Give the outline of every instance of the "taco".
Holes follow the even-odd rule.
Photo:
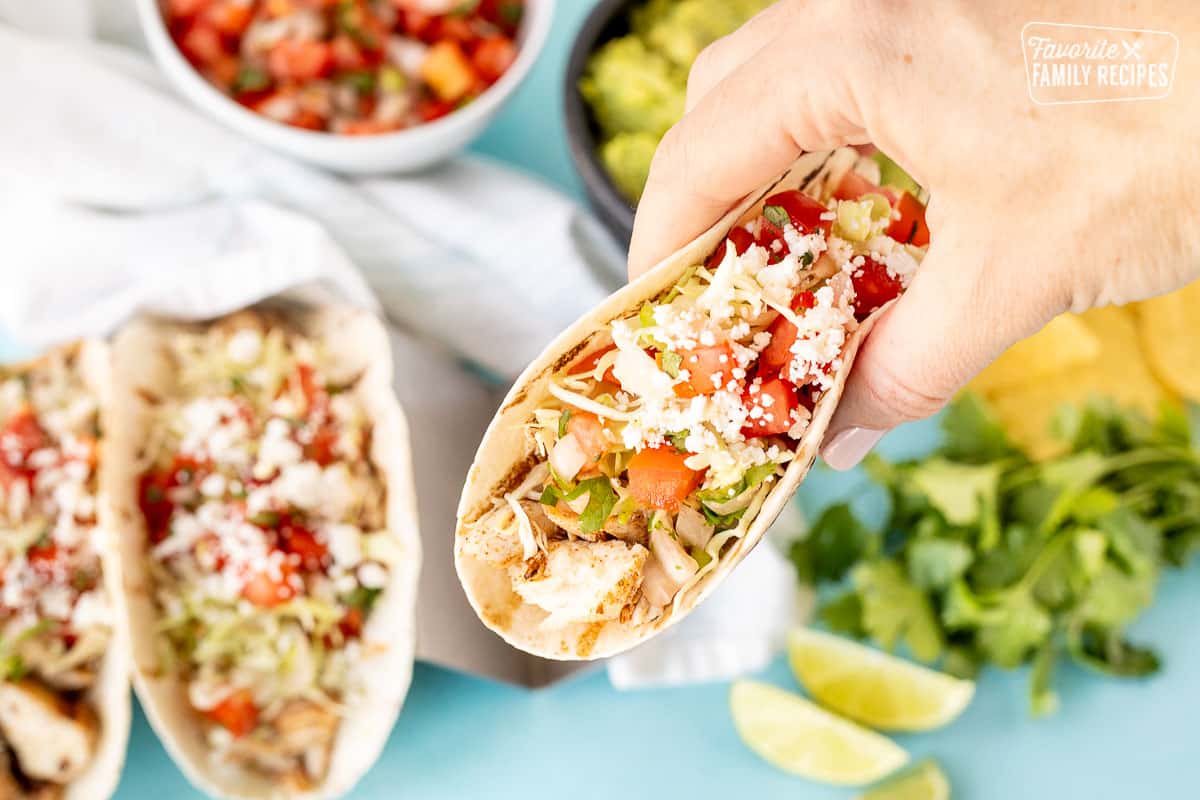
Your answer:
[[[255,798],[331,797],[347,792],[379,756],[397,716],[411,679],[420,550],[405,420],[391,390],[391,359],[385,331],[373,316],[355,310],[276,305],[246,311],[209,323],[189,324],[147,319],[130,324],[114,341],[113,362],[119,388],[114,404],[112,442],[113,495],[128,524],[118,549],[122,572],[121,610],[130,622],[135,686],[154,730],[194,785],[217,796]]]
[[[875,162],[846,149],[804,156],[787,172],[690,245],[617,293],[562,334],[517,380],[479,448],[460,503],[454,554],[460,581],[482,621],[516,647],[547,658],[596,658],[622,651],[678,620],[705,597],[757,543],[810,468],[858,348],[876,312],[900,293],[920,263],[927,240],[922,207],[910,194],[873,184]]]
[[[108,375],[107,349],[97,342],[64,347],[32,362],[0,369],[0,798],[77,798],[91,800],[110,797],[118,782],[130,725],[127,646],[115,621],[103,559],[113,518],[100,490],[99,465],[103,457],[101,413],[107,399]]]

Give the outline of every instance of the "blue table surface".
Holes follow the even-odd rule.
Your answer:
[[[854,792],[824,788],[772,770],[740,744],[727,712],[727,684],[618,694],[599,670],[547,689],[525,691],[418,663],[407,703],[382,758],[351,796],[362,799],[487,797],[491,798],[736,797],[849,798]],[[1166,668],[1151,680],[1120,682],[1067,667],[1059,676],[1063,709],[1051,719],[1033,721],[1026,716],[1026,673],[991,670],[982,675],[976,699],[961,718],[940,732],[899,737],[915,757],[934,756],[946,769],[958,798],[1147,798],[1196,796],[1200,785],[1200,750],[1192,723],[1200,697],[1200,618],[1195,613],[1200,566],[1164,578],[1159,600],[1133,630],[1137,639],[1159,647]],[[571,165],[562,128],[561,79],[572,38],[593,0],[562,0],[547,47],[533,74],[473,149],[523,167],[580,198],[580,185]],[[198,797],[168,759],[139,710],[135,717],[127,765],[117,797],[127,800]],[[856,491],[864,477],[818,470],[801,490],[800,501],[809,512]],[[929,446],[935,434],[928,423],[899,430],[884,442],[884,453],[909,454]],[[759,677],[790,689],[796,686],[781,659]],[[0,355],[15,349],[0,335]]]

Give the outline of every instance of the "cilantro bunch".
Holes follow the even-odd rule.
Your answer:
[[[982,401],[966,395],[950,406],[943,420],[944,444],[927,459],[892,464],[873,456],[865,468],[890,496],[890,515],[880,530],[867,527],[845,503],[830,507],[789,554],[803,580],[828,587],[820,615],[835,632],[874,640],[889,650],[903,643],[914,657],[958,675],[971,676],[986,663],[1008,668],[1031,662],[1031,708],[1035,715],[1052,712],[1058,704],[1052,685],[1054,666],[1064,657],[1111,676],[1145,676],[1160,668],[1155,652],[1129,641],[1124,630],[1154,599],[1160,574],[1166,567],[1183,565],[1200,546],[1200,409],[1170,406],[1154,422],[1099,401],[1063,412],[1055,423],[1066,452],[1052,460],[1035,462],[1011,444]]]

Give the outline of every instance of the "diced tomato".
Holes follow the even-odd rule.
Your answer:
[[[329,396],[325,387],[317,384],[314,368],[308,363],[299,363],[296,368],[293,378],[305,402],[305,417],[327,414],[329,406]]]
[[[686,385],[692,392],[685,392],[682,396],[706,395],[714,393],[732,380],[732,370],[737,366],[731,347],[726,343],[713,346],[681,351],[681,370],[687,370],[689,374]]]
[[[435,16],[419,11],[401,7],[399,11],[399,20],[402,31],[411,37],[419,39],[428,43],[432,42],[431,34],[435,32]]]
[[[240,37],[249,26],[253,18],[254,10],[253,5],[237,2],[233,0],[222,0],[208,7],[204,15],[205,19],[212,24],[219,33],[227,37]]]
[[[55,543],[47,541],[48,542],[32,545],[26,552],[26,558],[31,567],[38,570],[45,571],[49,571],[57,560],[58,556],[58,548]]]
[[[277,566],[255,573],[249,577],[243,585],[242,596],[253,604],[265,608],[275,607],[290,600],[298,593],[293,583],[296,569],[284,558]]]
[[[163,473],[148,473],[141,474],[139,481],[139,506],[145,520],[148,537],[151,543],[157,544],[163,541],[169,533],[169,523],[174,510],[174,505],[167,497],[167,490],[170,486],[168,476]]]
[[[573,375],[586,374],[594,371],[598,363],[603,356],[615,349],[615,345],[611,345],[590,355],[571,367],[567,374]],[[605,372],[602,377],[604,381],[619,385],[612,368],[610,366]]]
[[[27,406],[22,406],[9,417],[0,433],[0,442],[6,455],[12,453],[17,455],[22,463],[36,450],[46,447],[49,443],[49,438],[40,425],[32,409]]]
[[[852,170],[846,173],[833,192],[833,198],[840,200],[855,200],[866,194],[879,192],[880,188],[856,171]]]
[[[458,15],[446,15],[436,17],[432,25],[432,30],[426,33],[436,40],[449,41],[455,42],[465,47],[473,43],[478,37],[468,20]]]
[[[268,70],[276,79],[291,80],[310,80],[324,76],[332,69],[334,61],[331,45],[326,42],[303,40],[284,39],[273,46],[268,54],[267,63]]]
[[[767,331],[771,338],[769,344],[760,354],[758,361],[758,374],[763,377],[778,375],[792,359],[791,349],[798,335],[798,330],[791,322],[781,315],[772,322]]]
[[[504,36],[490,36],[480,41],[471,56],[476,72],[488,83],[495,83],[511,66],[517,57],[517,50],[512,40]]]
[[[779,374],[792,359],[791,350],[799,332],[794,324],[781,315],[774,320],[767,330],[771,337],[769,344],[760,354],[757,364],[760,377],[766,377]],[[816,301],[814,292],[805,291],[797,294],[791,305],[792,311],[801,311],[813,308]]]
[[[834,192],[835,199],[844,200],[856,200],[867,194],[878,194],[884,197],[894,206],[898,198],[896,191],[889,187],[876,185],[857,172],[851,171],[845,175]]]
[[[211,468],[209,464],[184,456],[176,456],[169,469],[149,471],[140,475],[138,494],[140,508],[146,523],[147,533],[151,542],[156,544],[164,540],[169,534],[169,525],[175,506],[169,498],[169,490],[179,486],[190,485],[201,480],[205,473]]]
[[[480,17],[497,26],[511,35],[516,31],[524,12],[524,3],[520,0],[481,0],[478,10]]]
[[[863,266],[850,275],[855,291],[854,307],[856,316],[860,321],[871,313],[899,295],[902,289],[901,281],[889,273],[885,265],[866,255]]]
[[[338,628],[345,639],[355,639],[360,637],[362,633],[364,622],[362,610],[356,607],[348,609],[338,624]]]
[[[428,52],[421,68],[421,76],[437,98],[443,102],[453,104],[465,98],[475,85],[476,77],[473,66],[459,45],[452,41],[442,40],[433,45]]]
[[[329,42],[335,66],[339,70],[360,70],[366,67],[368,62],[363,50],[348,34],[340,33]]]
[[[377,135],[394,131],[398,129],[396,125],[368,119],[352,120],[341,123],[336,130],[337,133],[352,136],[360,136]]]
[[[916,246],[924,246],[929,244],[930,239],[929,232],[925,219],[925,206],[909,192],[903,192],[895,204],[895,211],[899,214],[898,218],[893,219],[886,232],[888,236],[902,243],[910,243]]]
[[[331,419],[326,419],[313,431],[311,439],[304,447],[304,453],[306,458],[315,462],[321,466],[327,466],[336,460],[335,450],[339,435],[336,423]]]
[[[206,9],[212,0],[167,0],[165,7],[167,14],[170,18],[192,17],[200,13]]]
[[[609,445],[604,433],[604,425],[596,415],[586,412],[572,409],[567,425],[568,433],[573,434],[587,458],[589,462],[593,462],[609,450]]]
[[[200,712],[207,718],[221,725],[235,737],[240,737],[250,733],[257,725],[259,712],[250,689],[238,689],[228,695],[214,707]]]
[[[226,54],[213,61],[203,68],[203,74],[211,82],[221,87],[232,88],[238,77],[240,70],[240,63],[238,58],[232,55]]]
[[[293,523],[288,523],[280,527],[280,546],[287,553],[298,557],[301,567],[309,571],[316,571],[321,569],[327,562],[329,555],[327,547],[317,539],[315,532],[303,526]]]
[[[757,384],[757,391],[754,391],[755,384],[748,387],[743,399],[747,412],[751,415],[742,431],[743,435],[751,437],[782,434],[787,432],[793,425],[792,412],[800,405],[795,388],[789,383],[779,378],[772,378]]]
[[[773,194],[764,201],[764,208],[768,206],[782,207],[786,212],[793,226],[803,235],[820,230],[827,236],[832,226],[832,220],[820,218],[829,211],[823,203],[797,190],[790,190]]]
[[[672,446],[641,450],[633,456],[627,468],[630,493],[636,500],[652,508],[677,511],[681,503],[700,483],[703,473],[688,468],[685,463],[687,455],[677,452]]]
[[[300,110],[294,116],[287,120],[286,124],[290,126],[306,130],[320,131],[325,129],[326,125],[325,119],[320,115],[315,112],[306,110]]]
[[[455,103],[429,98],[423,98],[418,102],[416,110],[423,122],[432,122],[442,118],[448,115],[454,111],[456,107]]]
[[[743,255],[755,241],[754,237],[744,227],[738,226],[730,230],[725,241],[718,245],[706,262],[706,266],[710,269],[716,269],[724,259],[726,255],[728,244],[732,243],[737,255]]]
[[[182,52],[193,64],[199,67],[204,67],[215,63],[222,58],[227,55],[222,42],[220,34],[215,27],[203,22],[197,22],[184,33],[179,43]]]
[[[754,242],[768,253],[768,264],[778,264],[790,251],[782,229],[774,225],[764,218],[759,220],[759,230]]]

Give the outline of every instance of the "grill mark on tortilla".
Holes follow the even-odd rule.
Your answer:
[[[588,625],[579,636],[576,642],[575,651],[578,657],[587,659],[594,648],[600,634],[607,623],[603,622],[596,622]]]

